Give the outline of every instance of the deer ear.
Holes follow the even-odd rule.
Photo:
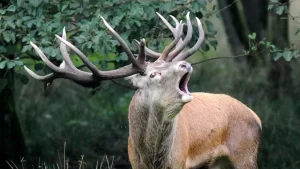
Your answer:
[[[134,86],[140,88],[142,88],[144,86],[145,82],[145,76],[143,76],[139,74],[135,74],[124,78],[126,80],[130,80],[133,85]]]

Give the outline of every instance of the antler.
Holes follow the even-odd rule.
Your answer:
[[[199,33],[199,37],[196,43],[192,48],[187,51],[182,53],[182,52],[187,45],[190,41],[191,40],[193,31],[192,26],[189,15],[189,11],[186,16],[187,26],[188,27],[187,34],[184,40],[180,38],[177,44],[176,43],[176,48],[170,53],[168,53],[168,57],[164,56],[165,50],[163,53],[159,53],[152,50],[146,47],[145,49],[146,55],[152,58],[159,58],[162,56],[166,61],[179,60],[183,60],[187,58],[192,55],[200,48],[205,36],[202,26],[201,21],[196,17]],[[173,35],[175,39],[174,41],[175,41],[177,37],[182,35],[178,35],[182,25],[174,16],[170,15],[170,16],[173,20],[175,23],[175,27],[172,26],[163,16],[158,13],[157,14],[168,28],[169,28]],[[134,41],[139,44],[141,44],[137,41]]]
[[[59,67],[50,62],[43,52],[34,43],[30,42],[31,45],[48,67],[55,72],[42,76],[38,75],[25,66],[25,70],[35,79],[49,83],[58,78],[62,78],[69,79],[83,86],[94,88],[100,86],[101,82],[100,81],[126,77],[138,73],[144,73],[146,67],[145,56],[151,56],[157,58],[157,60],[164,60],[169,61],[176,60],[183,60],[195,53],[200,47],[204,39],[204,34],[200,20],[196,17],[199,31],[199,37],[195,45],[190,49],[184,52],[182,52],[189,42],[191,40],[193,31],[191,23],[188,12],[186,16],[188,31],[183,41],[181,38],[183,31],[183,25],[182,21],[179,22],[175,17],[171,16],[176,25],[173,27],[164,17],[157,13],[158,15],[171,31],[175,39],[166,47],[162,53],[155,52],[147,48],[145,39],[142,39],[141,42],[136,41],[139,45],[139,54],[136,58],[120,35],[108,24],[104,18],[100,16],[105,26],[109,31],[118,41],[129,58],[132,63],[116,70],[104,71],[99,70],[94,64],[90,62],[84,54],[76,47],[66,40],[66,36],[65,27],[63,30],[62,37],[55,35],[60,41],[60,50],[63,57],[63,61]],[[80,70],[74,66],[67,51],[67,46],[78,55],[78,56],[91,72],[87,72]],[[171,50],[175,47],[175,50]]]
[[[42,51],[34,43],[30,42],[31,45],[35,50],[48,67],[55,72],[42,76],[38,75],[25,66],[25,70],[34,78],[47,83],[51,83],[55,79],[60,78],[64,78],[72,80],[77,83],[81,85],[86,87],[90,87],[94,88],[100,85],[101,81],[106,80],[126,77],[138,73],[143,73],[146,67],[145,58],[145,42],[144,38],[140,44],[140,50],[138,58],[136,59],[125,42],[115,30],[107,23],[103,17],[101,17],[103,22],[106,27],[110,32],[118,41],[121,45],[128,56],[132,64],[123,67],[115,70],[105,71],[98,70],[98,68],[88,60],[86,56],[78,49],[76,47],[66,40],[66,36],[65,27],[63,30],[62,37],[55,35],[60,41],[60,50],[63,57],[63,62],[58,67],[51,63]],[[68,53],[66,45],[78,55],[78,56],[91,72],[85,72],[76,68],[72,62]]]

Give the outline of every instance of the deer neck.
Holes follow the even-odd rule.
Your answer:
[[[129,110],[129,114],[130,136],[134,143],[135,149],[142,160],[149,166],[156,168],[167,168],[169,164],[169,157],[172,146],[176,124],[176,117],[170,119],[166,114],[177,114],[180,110],[173,109],[177,112],[167,112],[168,110],[164,109],[160,106],[157,106],[156,100],[149,97],[154,94],[143,92],[138,90],[135,94],[130,104]]]

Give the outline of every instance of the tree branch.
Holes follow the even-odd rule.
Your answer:
[[[249,53],[248,55],[244,54],[239,54],[241,55],[231,56],[219,57],[215,57],[200,61],[193,63],[192,64],[192,65],[196,65],[202,63],[213,60],[222,59],[228,59],[241,57],[245,56],[249,56]],[[263,49],[265,50],[262,50],[256,53],[259,54],[265,51],[267,49]]]
[[[230,7],[236,3],[237,1],[238,0],[234,0],[232,3],[219,10],[207,13],[208,14],[205,14],[206,17],[210,15],[219,13],[224,10]]]

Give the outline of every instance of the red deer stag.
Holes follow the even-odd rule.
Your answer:
[[[117,32],[101,17],[104,24],[109,31],[119,42],[128,56],[131,64],[115,70],[102,71],[92,64],[82,52],[66,40],[66,34],[64,29],[62,37],[56,36],[60,41],[60,48],[63,59],[62,64],[58,67],[51,63],[39,48],[35,44],[30,43],[42,59],[54,72],[44,76],[39,76],[25,66],[25,70],[34,78],[47,83],[59,78],[69,79],[85,87],[98,87],[101,81],[125,77],[131,80],[132,84],[138,88],[135,93],[129,106],[129,128],[128,151],[131,164],[134,169],[179,169],[212,168],[218,159],[229,159],[231,166],[237,169],[252,169],[257,168],[257,156],[262,125],[259,117],[250,109],[242,103],[228,95],[204,93],[190,93],[187,86],[192,70],[192,66],[184,60],[195,53],[200,47],[204,39],[204,32],[200,20],[196,18],[197,25],[199,30],[199,37],[195,45],[188,50],[184,51],[192,36],[192,26],[188,13],[186,17],[187,33],[183,40],[182,36],[184,23],[171,16],[176,25],[175,28],[164,18],[159,13],[158,15],[171,31],[174,37],[173,41],[160,53],[153,51],[146,47],[146,43],[143,38],[140,42],[136,41],[139,45],[139,54],[135,56]],[[67,47],[74,51],[91,72],[81,71],[73,65],[67,51]],[[146,61],[146,57],[152,57],[153,62]]]

